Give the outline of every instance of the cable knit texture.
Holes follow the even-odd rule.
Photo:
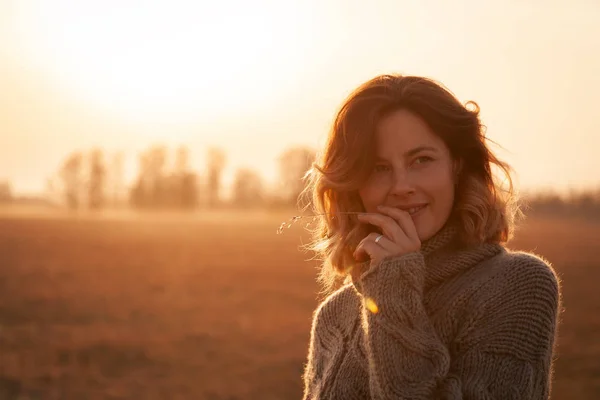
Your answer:
[[[468,248],[457,244],[456,227],[446,226],[416,252],[387,258],[329,296],[315,311],[304,379],[304,400],[315,399],[548,399],[551,386],[553,353],[560,301],[559,280],[549,263],[530,253],[510,251],[498,244],[486,244]],[[365,306],[366,298],[378,305],[375,313]]]

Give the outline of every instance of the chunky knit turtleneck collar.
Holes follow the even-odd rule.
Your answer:
[[[505,249],[498,243],[486,243],[474,245],[464,245],[460,243],[458,236],[459,232],[457,223],[448,223],[431,238],[423,242],[420,251],[423,255],[425,259],[426,268],[425,273],[425,289],[430,288],[471,267],[487,259],[493,257]]]
[[[426,241],[422,242],[420,251],[426,257],[449,246],[450,245],[455,242],[458,236],[458,229],[456,224],[452,223],[448,223],[439,231],[432,237]]]

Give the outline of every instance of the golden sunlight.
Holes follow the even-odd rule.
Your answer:
[[[296,5],[268,2],[203,2],[151,2],[135,7],[129,2],[62,1],[22,3],[19,14],[19,25],[26,54],[43,72],[52,76],[64,90],[92,107],[107,110],[125,119],[137,122],[183,122],[218,117],[235,110],[255,111],[269,106],[295,82],[284,77],[299,74],[301,66],[299,48],[309,50],[312,33],[302,32],[311,26],[303,20],[310,14]]]

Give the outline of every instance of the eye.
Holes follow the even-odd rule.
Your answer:
[[[432,158],[428,156],[421,156],[417,158],[416,158],[413,163],[416,164],[422,164],[427,163],[434,160]]]
[[[380,165],[375,165],[373,169],[374,172],[384,172],[389,170],[389,166],[382,164],[378,164]]]

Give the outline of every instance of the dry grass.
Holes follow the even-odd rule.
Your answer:
[[[306,353],[312,311],[317,304],[316,264],[297,248],[307,239],[298,225],[277,236],[277,227],[291,215],[258,213],[249,215],[174,216],[170,215],[148,218],[121,215],[117,218],[37,218],[33,215],[0,217],[0,399],[298,399],[301,395],[301,375]],[[600,340],[600,298],[595,287],[600,273],[596,263],[600,225],[574,221],[531,219],[510,247],[534,251],[553,262],[563,281],[565,311],[559,339],[559,353],[555,372],[554,399],[591,399],[600,397]]]

